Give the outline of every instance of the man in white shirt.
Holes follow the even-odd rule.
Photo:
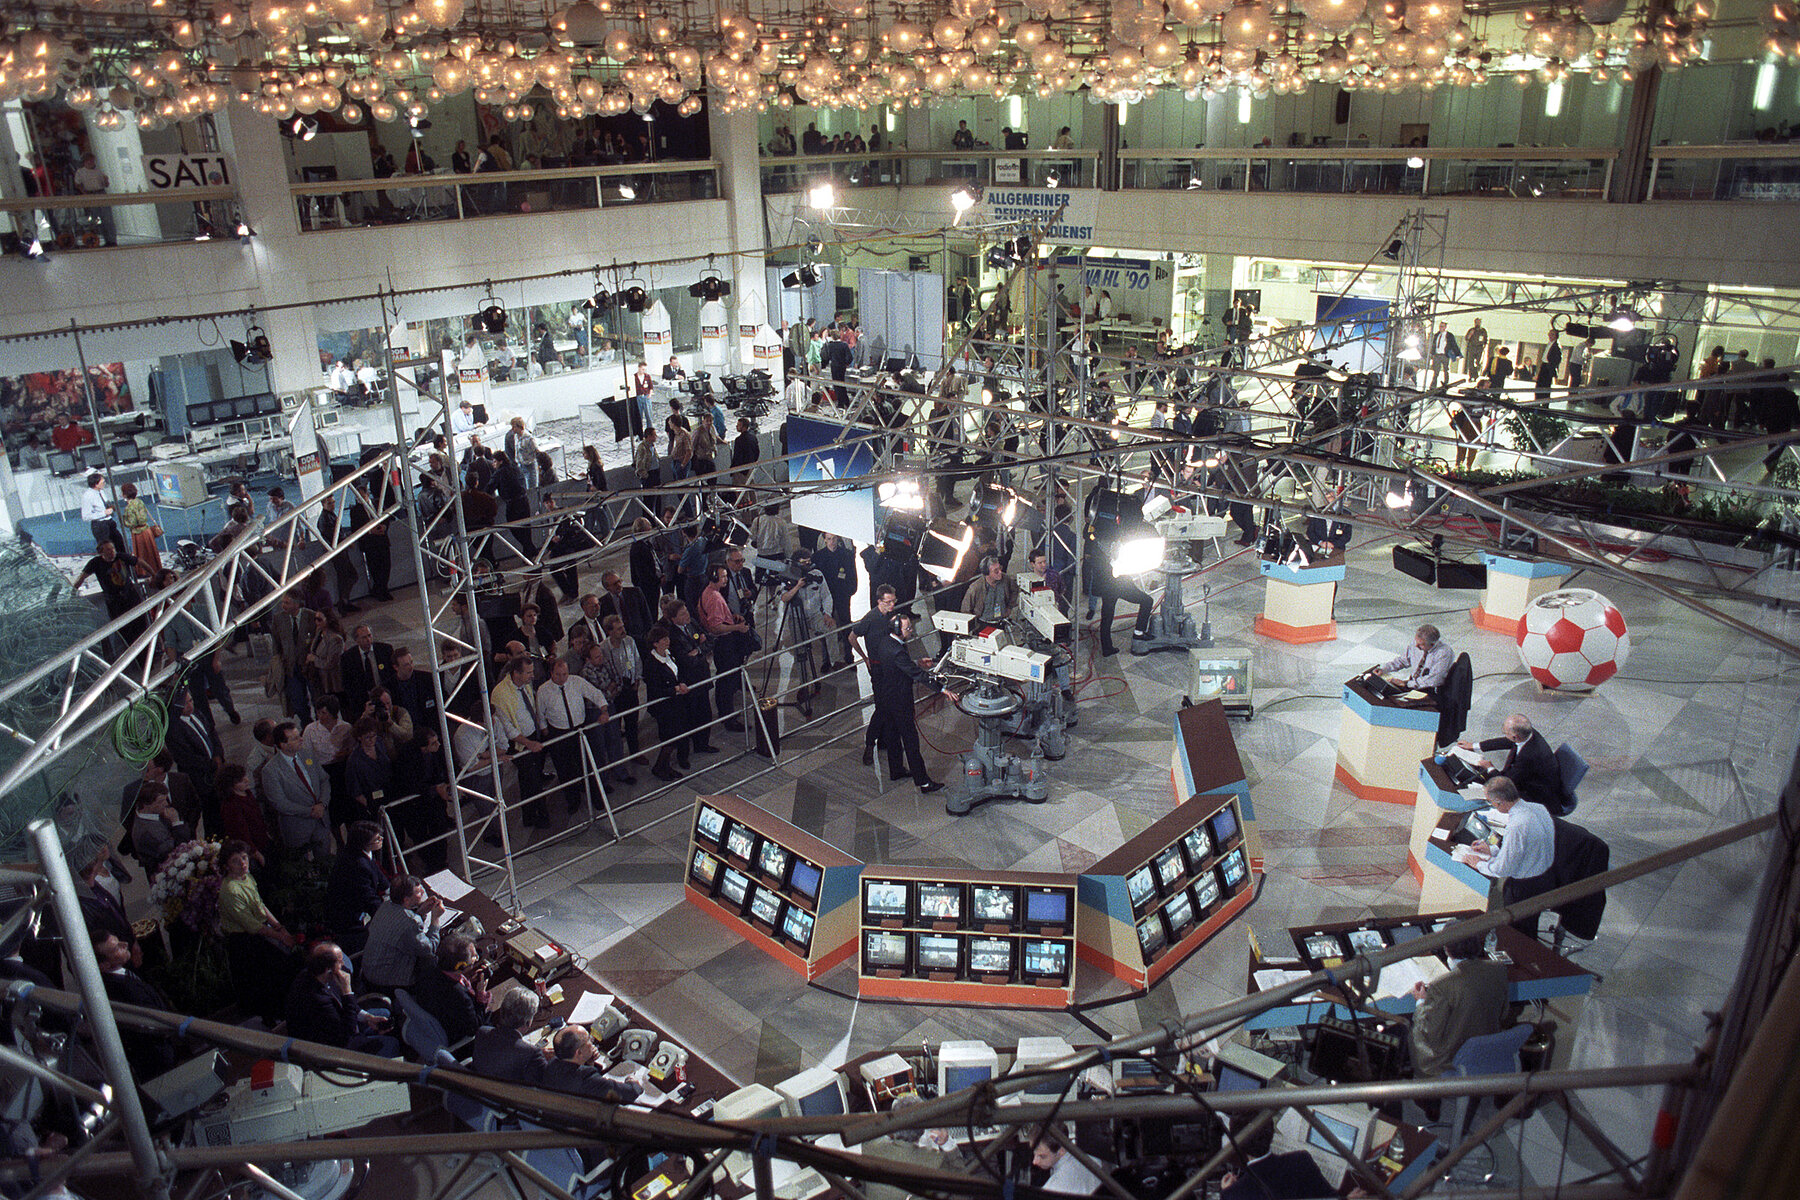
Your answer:
[[[1455,658],[1453,649],[1441,640],[1441,633],[1435,625],[1425,624],[1417,627],[1413,645],[1402,655],[1380,665],[1377,669],[1395,685],[1434,693],[1446,680]]]
[[[108,502],[104,492],[105,477],[99,471],[88,475],[87,485],[81,496],[81,516],[90,526],[96,545],[104,541],[112,541],[121,555],[129,552],[115,519],[113,506]]]
[[[1523,799],[1512,779],[1496,775],[1485,782],[1485,795],[1491,806],[1506,819],[1500,847],[1495,851],[1482,842],[1459,850],[1455,857],[1488,877],[1503,880],[1502,903],[1510,906],[1549,890],[1554,886],[1552,871],[1554,862],[1555,828],[1550,812],[1542,805]],[[1513,923],[1515,928],[1535,939],[1539,916],[1533,914]]]
[[[528,825],[539,828],[547,827],[551,823],[543,792],[543,744],[540,739],[544,728],[531,683],[532,660],[522,654],[509,663],[506,677],[493,688],[490,699],[497,738],[501,746],[510,751],[517,772],[520,795],[525,798],[524,819]]]
[[[473,412],[472,403],[468,400],[463,400],[460,404],[458,409],[451,417],[451,428],[453,436],[464,436],[472,433],[477,427]]]
[[[1046,1136],[1033,1147],[1032,1166],[1037,1170],[1046,1170],[1050,1173],[1041,1186],[1044,1190],[1074,1195],[1091,1195],[1101,1187],[1101,1180],[1061,1144]],[[1072,1141],[1072,1129],[1065,1134]]]
[[[341,403],[346,400],[350,391],[356,382],[356,376],[347,363],[340,359],[335,362],[328,377],[328,385]]]
[[[72,181],[76,192],[85,195],[97,195],[107,193],[111,184],[106,173],[98,167],[96,156],[91,152],[82,157],[80,167],[75,171]],[[107,205],[83,210],[86,217],[97,220],[101,230],[102,243],[106,246],[116,245],[116,228],[113,208]]]
[[[571,674],[568,660],[559,657],[552,663],[549,677],[537,690],[537,707],[545,724],[549,755],[556,768],[568,812],[572,814],[580,808],[584,787],[575,786],[585,778],[577,739],[565,735],[572,730],[586,730],[589,747],[598,769],[604,770],[619,758],[609,745],[609,711],[604,694],[583,676]],[[620,772],[615,771],[612,778],[617,782]]]

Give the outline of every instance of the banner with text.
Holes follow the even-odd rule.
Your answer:
[[[1098,191],[1091,189],[1049,189],[1002,187],[990,187],[984,192],[981,203],[974,211],[975,220],[988,222],[1027,221],[1035,224],[1049,218],[1062,206],[1062,213],[1046,232],[1044,240],[1052,244],[1091,244],[1098,211]]]

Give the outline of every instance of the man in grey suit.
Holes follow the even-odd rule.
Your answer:
[[[290,592],[282,596],[278,611],[268,617],[281,681],[281,695],[284,715],[305,717],[311,713],[304,673],[305,662],[317,623],[316,613],[302,607],[297,594]]]
[[[1430,984],[1416,984],[1412,992],[1417,1002],[1410,1033],[1415,1076],[1436,1077],[1448,1069],[1462,1045],[1469,1039],[1499,1032],[1508,1007],[1507,967],[1486,957],[1480,939],[1464,939],[1447,947],[1453,970]]]
[[[330,797],[330,786],[324,771],[312,758],[301,754],[301,734],[297,723],[287,721],[278,725],[274,733],[277,751],[262,768],[262,784],[264,797],[277,813],[279,835],[284,846],[303,852],[310,850],[318,857],[327,857],[331,850],[331,836],[326,821],[326,807]]]

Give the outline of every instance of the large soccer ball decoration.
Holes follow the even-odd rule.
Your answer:
[[[1591,689],[1613,676],[1626,663],[1630,650],[1630,637],[1622,614],[1607,598],[1589,589],[1573,588],[1549,592],[1533,601],[1520,621],[1516,640],[1521,663],[1547,689]]]

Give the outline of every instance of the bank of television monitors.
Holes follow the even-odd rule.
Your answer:
[[[696,848],[690,870],[693,881],[696,886],[709,893],[716,881],[720,864],[718,859],[712,854],[704,849]]]
[[[781,933],[783,938],[794,944],[802,953],[809,952],[815,916],[799,906],[790,904],[782,918]]]
[[[821,868],[806,860],[797,858],[794,863],[788,886],[795,893],[803,897],[809,902],[816,903],[822,876]]]
[[[788,851],[772,840],[765,838],[758,851],[757,865],[762,874],[776,882],[778,887],[785,878],[788,865],[791,857]]]
[[[915,972],[920,974],[958,973],[960,966],[962,941],[958,936],[950,934],[933,934],[921,933],[916,935]]]
[[[721,844],[725,835],[726,819],[723,813],[708,805],[700,805],[696,821],[696,832],[699,837],[716,845]]]
[[[742,824],[733,824],[727,835],[725,845],[728,855],[746,863],[751,862],[756,838],[754,831]]]
[[[963,885],[954,883],[919,882],[916,886],[918,921],[921,926],[943,923],[953,926],[961,922],[963,907]]]
[[[766,887],[758,887],[751,900],[750,911],[752,918],[773,930],[776,925],[782,903],[779,893]]]
[[[730,904],[741,907],[745,900],[750,882],[748,876],[734,868],[727,867],[722,874],[719,896]]]
[[[909,965],[909,940],[905,934],[872,928],[863,932],[863,967],[865,975],[880,972],[904,972]]]
[[[1018,892],[1016,887],[1001,885],[976,885],[971,887],[972,924],[980,927],[985,931],[997,931],[1001,928],[1011,929],[1016,925],[1018,914]]]
[[[1189,872],[1197,873],[1212,856],[1212,845],[1207,830],[1207,826],[1203,823],[1183,837],[1182,844],[1188,859]]]
[[[910,906],[910,885],[904,881],[868,879],[864,881],[864,920],[866,924],[879,924],[897,928],[903,926],[908,918]]]
[[[1042,939],[1026,939],[1021,946],[1021,975],[1029,983],[1066,985],[1070,972],[1070,944],[1065,941]]]
[[[1154,864],[1158,880],[1164,895],[1171,894],[1178,889],[1185,876],[1186,871],[1179,845],[1171,845],[1155,857]]]
[[[970,975],[992,980],[999,976],[1009,980],[1014,975],[1014,943],[1010,938],[977,936],[969,939],[969,962],[968,967]]]
[[[1025,932],[1051,936],[1063,936],[1072,926],[1072,893],[1069,889],[1050,887],[1029,887],[1024,890],[1024,915],[1022,926]]]

